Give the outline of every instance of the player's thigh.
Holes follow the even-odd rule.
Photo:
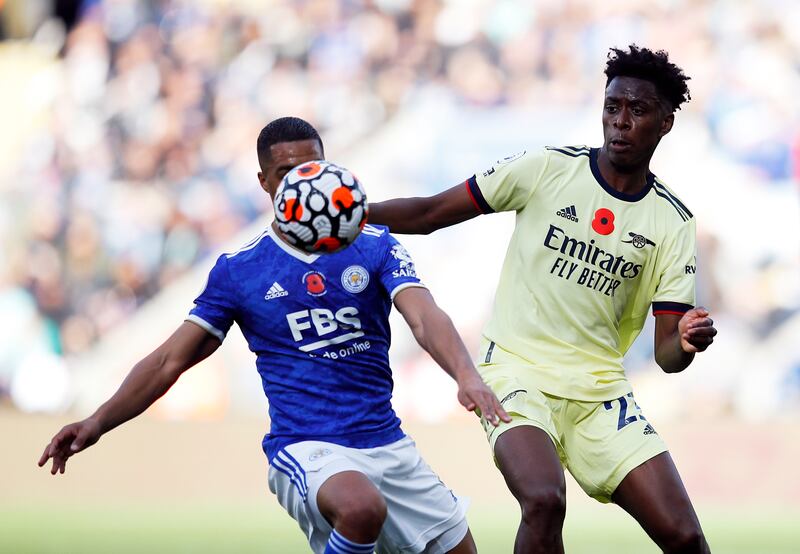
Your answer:
[[[629,473],[642,464],[667,450],[666,445],[646,419],[630,393],[620,398],[604,402],[567,401],[562,434],[567,468],[588,495],[602,502],[610,502],[613,493]]]
[[[657,539],[666,538],[682,530],[699,530],[699,522],[686,490],[675,465],[668,452],[663,452],[633,469],[622,481],[612,495],[612,500],[633,516],[651,536]]]
[[[507,363],[499,364],[481,364],[480,369],[482,377],[488,386],[494,393],[510,417],[510,422],[501,421],[495,426],[483,419],[481,420],[493,453],[497,459],[496,446],[501,436],[517,427],[535,427],[542,430],[550,439],[559,458],[563,456],[558,432],[553,415],[553,407],[547,396],[540,391],[528,377],[530,366]]]
[[[564,470],[554,442],[548,433],[534,424],[516,426],[503,433],[495,443],[495,460],[512,494],[523,504],[531,503],[560,509],[565,489]]]
[[[388,513],[378,544],[378,552],[390,552],[442,554],[453,549],[463,541],[468,532],[466,517],[468,500],[459,497],[446,486],[420,455],[412,439],[406,438],[378,449],[366,449],[364,453],[373,458],[373,464],[381,469],[381,479],[378,487],[387,504]]]
[[[483,364],[484,378],[488,386],[492,389],[511,418],[511,422],[502,422],[496,427],[483,421],[484,427],[497,464],[513,494],[519,499],[529,498],[532,493],[541,494],[554,486],[560,491],[565,487],[562,462],[564,454],[554,416],[553,402],[525,378],[525,372],[530,373],[530,367],[520,367],[514,364]]]
[[[270,490],[275,494],[280,504],[297,523],[306,536],[313,552],[323,552],[332,528],[330,522],[322,513],[318,504],[318,497],[320,490],[331,477],[347,472],[356,472],[364,475],[368,481],[377,482],[379,478],[366,460],[360,459],[358,452],[338,445],[317,441],[304,441],[282,448],[271,460],[268,478]]]

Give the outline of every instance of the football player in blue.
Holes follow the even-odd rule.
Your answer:
[[[96,443],[103,434],[143,412],[168,390],[183,372],[215,352],[233,323],[237,323],[257,358],[256,366],[269,402],[271,427],[262,444],[269,461],[269,486],[287,512],[298,522],[314,552],[357,554],[380,552],[468,553],[477,551],[465,519],[466,503],[453,494],[421,458],[412,440],[404,434],[390,403],[393,385],[388,355],[390,341],[389,314],[392,304],[401,312],[419,343],[458,384],[458,400],[467,410],[479,410],[491,425],[511,420],[477,372],[453,324],[417,277],[412,259],[386,228],[367,225],[351,246],[332,254],[307,254],[286,243],[272,226],[236,252],[220,255],[185,322],[162,345],[135,365],[116,393],[90,417],[62,428],[47,446],[38,464],[42,466],[52,457],[51,474],[64,473],[68,458]],[[258,139],[261,187],[272,197],[284,174],[304,162],[325,158],[321,140],[313,126],[298,118],[281,118],[264,127]]]

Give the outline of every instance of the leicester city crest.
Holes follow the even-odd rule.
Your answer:
[[[341,281],[344,288],[351,293],[358,293],[364,290],[367,286],[369,282],[369,274],[365,268],[359,265],[353,265],[346,268],[343,272],[341,277]]]

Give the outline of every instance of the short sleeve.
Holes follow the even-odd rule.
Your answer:
[[[209,273],[206,285],[201,293],[194,301],[195,305],[191,310],[186,320],[195,323],[222,341],[233,323],[235,318],[236,308],[236,296],[228,266],[228,259],[226,255],[222,255],[217,259],[216,263]]]
[[[385,251],[382,265],[379,269],[381,283],[393,301],[397,293],[406,288],[413,287],[425,287],[417,275],[414,262],[407,250],[398,240],[387,232],[384,244]]]
[[[523,151],[498,161],[490,168],[470,178],[466,184],[468,191],[476,206],[482,213],[486,213],[506,211],[519,211],[525,207],[537,188],[547,166],[549,155],[545,149],[535,152]]]
[[[691,218],[679,227],[669,241],[665,245],[665,252],[659,258],[659,268],[660,280],[653,299],[653,314],[670,313],[681,315],[694,307],[695,303],[696,245],[695,219]]]

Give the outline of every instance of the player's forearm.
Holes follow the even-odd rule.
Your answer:
[[[165,394],[177,380],[181,373],[181,368],[169,363],[164,356],[155,351],[135,365],[114,395],[106,402],[90,417],[97,420],[103,433],[107,432],[121,424],[141,414],[159,398]]]
[[[405,234],[428,234],[434,231],[439,227],[433,227],[429,222],[428,198],[402,198],[369,204],[369,214],[368,219],[369,223],[388,226],[392,233]]]
[[[476,373],[472,361],[466,348],[448,315],[439,309],[435,309],[425,316],[412,330],[415,337],[420,346],[427,351],[437,364],[456,381],[460,383],[463,379]]]
[[[371,223],[387,225],[393,233],[413,234],[428,234],[439,229],[457,224],[477,216],[482,213],[467,187],[463,183],[430,197],[405,198],[370,204],[369,209],[369,219]]]
[[[675,373],[680,372],[690,365],[694,358],[694,353],[684,351],[681,345],[680,337],[678,333],[673,333],[669,338],[661,342],[656,348],[655,357],[657,364],[667,373]]]

